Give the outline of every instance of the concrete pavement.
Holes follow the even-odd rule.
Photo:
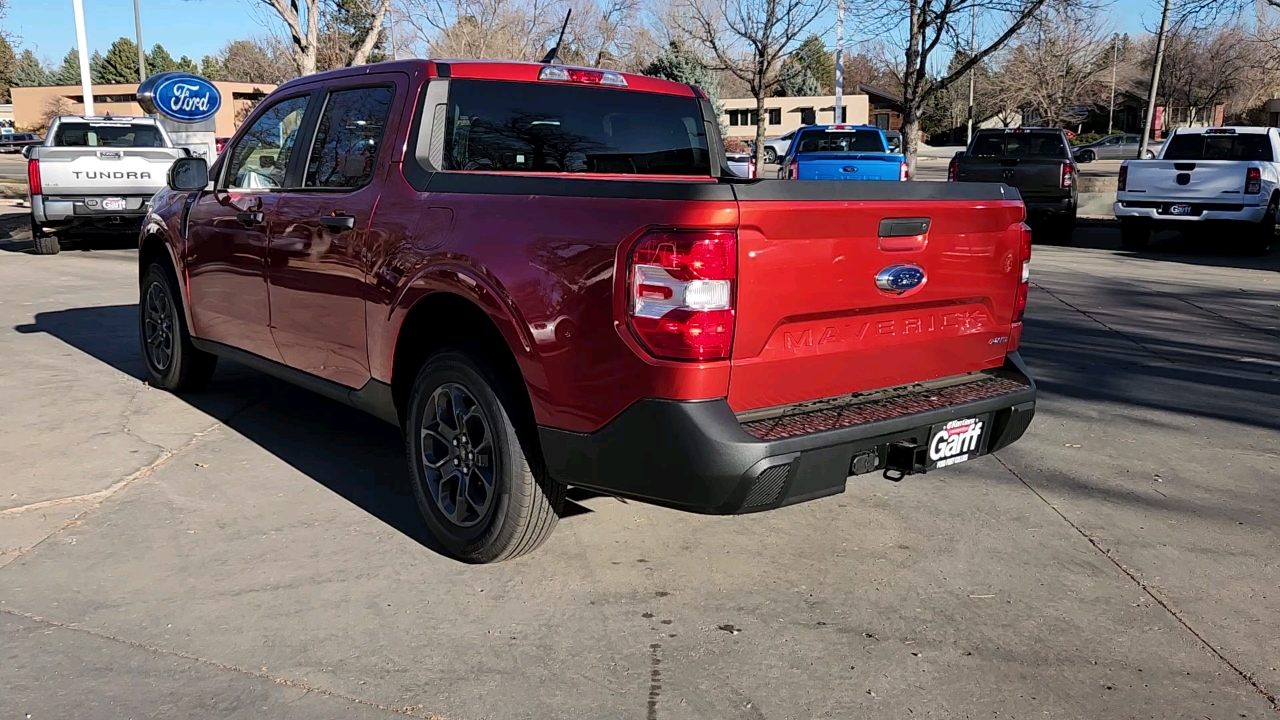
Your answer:
[[[180,398],[145,387],[136,347],[136,265],[129,249],[72,250],[51,258],[22,254],[21,228],[10,222],[0,252],[0,536],[0,711],[20,717],[341,717],[554,718],[1149,717],[1273,717],[1280,683],[1279,532],[1280,328],[1280,259],[1220,256],[1177,244],[1137,256],[1121,252],[1110,228],[1081,228],[1078,248],[1036,248],[1025,354],[1042,383],[1040,411],[1026,439],[996,456],[895,484],[878,478],[857,480],[840,496],[760,515],[711,519],[580,493],[551,541],[534,555],[496,566],[463,566],[432,551],[406,487],[403,452],[393,427],[225,362],[207,393]]]

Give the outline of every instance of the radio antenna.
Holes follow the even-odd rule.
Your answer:
[[[572,8],[570,8],[567,13],[556,43],[553,47],[541,60],[541,64],[554,64],[558,63],[558,56],[563,40],[566,29],[572,13]]]

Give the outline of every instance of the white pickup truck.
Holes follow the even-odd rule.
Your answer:
[[[1275,240],[1280,187],[1280,129],[1262,127],[1219,127],[1175,130],[1155,160],[1125,160],[1120,169],[1114,213],[1120,220],[1124,248],[1139,249],[1146,246],[1153,232],[1163,230],[1189,230],[1218,225],[1238,245],[1252,252],[1265,253]],[[1234,232],[1225,229],[1234,225]]]
[[[43,144],[27,148],[29,190],[31,195],[31,222],[36,254],[55,254],[61,249],[57,233],[73,230],[125,230],[139,227],[147,212],[152,196],[166,185],[169,167],[175,160],[188,154],[186,150],[174,147],[163,127],[153,118],[101,116],[63,116],[54,120]]]

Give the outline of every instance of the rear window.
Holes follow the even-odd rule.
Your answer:
[[[977,157],[1051,158],[1056,159],[1065,159],[1067,155],[1066,147],[1060,133],[1041,133],[1014,133],[980,134],[975,138],[971,155]]]
[[[1232,135],[1228,134],[1220,135],[1197,133],[1193,134],[1177,134],[1169,140],[1163,156],[1164,160],[1223,160],[1268,161],[1273,160],[1270,139],[1266,134],[1255,133]]]
[[[834,152],[852,152],[885,153],[886,148],[880,133],[873,130],[855,130],[845,131],[825,130],[807,130],[802,132],[797,143],[796,153]]]
[[[444,164],[449,170],[657,175],[711,175],[706,133],[697,99],[603,88],[555,84],[468,80],[454,80],[450,82]]]
[[[71,122],[59,124],[54,141],[55,146],[78,147],[163,147],[162,137],[157,127],[153,125],[138,125],[127,123],[111,123]]]

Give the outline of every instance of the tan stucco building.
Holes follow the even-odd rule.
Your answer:
[[[58,105],[59,114],[82,114],[84,110],[82,88],[77,86],[11,87],[14,123],[18,129],[32,129],[44,127],[46,115]],[[218,89],[223,103],[214,118],[217,136],[231,136],[250,108],[274,89],[277,85],[261,83],[223,82],[217,81],[212,83]],[[102,84],[93,86],[95,115],[140,116],[144,113],[136,98],[138,84]]]
[[[770,137],[781,136],[804,125],[835,123],[834,96],[784,97],[765,98],[766,134]],[[743,139],[754,139],[756,132],[756,100],[752,98],[733,98],[719,101],[725,116],[723,125],[727,136]],[[869,97],[865,94],[845,94],[842,98],[844,118],[838,122],[852,124],[869,124]]]

